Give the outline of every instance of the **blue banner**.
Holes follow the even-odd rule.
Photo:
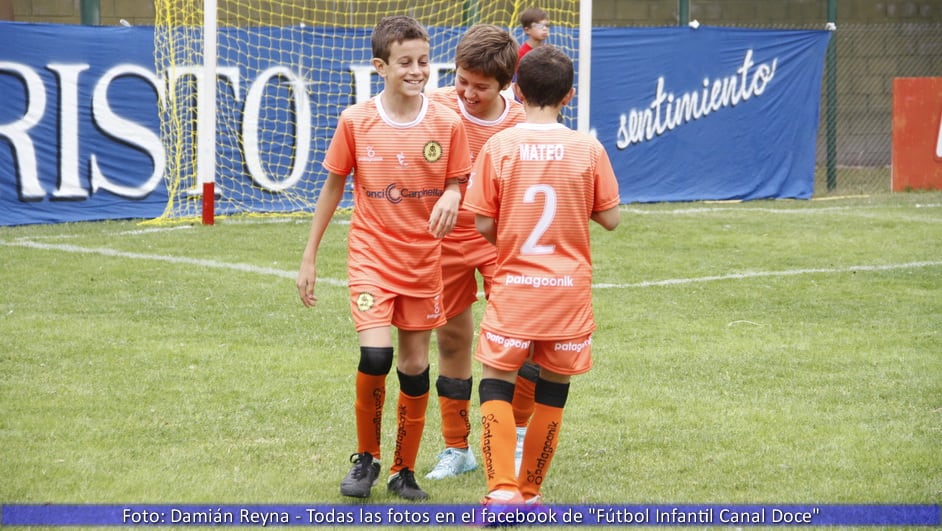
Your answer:
[[[415,527],[469,525],[501,526],[510,525],[606,526],[616,527],[637,526],[936,526],[942,524],[939,505],[664,505],[555,505],[484,507],[479,505],[243,505],[11,505],[1,506],[0,523],[4,526],[308,526],[402,526]]]
[[[624,202],[644,202],[781,198],[810,198],[813,191],[816,141],[823,65],[830,32],[719,28],[702,26],[698,28],[598,28],[593,30],[591,126],[611,157]]]
[[[829,32],[698,28],[594,28],[590,126],[607,148],[618,175],[623,203],[717,199],[808,198],[812,193],[822,65]],[[168,95],[193,90],[199,65],[179,65],[173,80],[156,78],[153,27],[100,27],[0,22],[0,167],[0,225],[159,217],[170,199],[165,178],[172,164],[185,166],[192,181],[180,188],[197,190],[192,153],[168,155],[160,138],[159,118]],[[338,113],[346,106],[376,93],[379,80],[369,72],[369,30],[327,32],[324,28],[225,28],[219,34],[218,108],[229,127],[218,129],[216,182],[237,182],[248,194],[240,199],[271,213],[298,209],[285,191],[314,200],[324,174],[317,156],[328,145]],[[434,85],[453,83],[450,43],[464,28],[431,28]],[[240,56],[230,42],[286,43],[294,48]],[[216,203],[216,214],[236,214],[242,206],[221,195]],[[193,131],[182,131],[182,143],[193,142]],[[282,106],[261,112],[261,101]]]
[[[153,29],[142,27],[100,27],[0,22],[0,135],[0,225],[108,219],[157,217],[163,210],[168,198],[163,179],[165,156],[158,133],[157,104],[161,85],[154,74]]]

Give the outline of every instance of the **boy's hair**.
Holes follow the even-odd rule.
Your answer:
[[[540,107],[555,106],[561,103],[563,99],[569,92],[573,85],[574,69],[572,60],[561,50],[551,45],[544,45],[533,50],[525,55],[520,61],[517,74],[517,84],[527,104]]]
[[[460,68],[489,77],[496,79],[501,88],[507,86],[511,81],[515,73],[518,56],[518,45],[515,39],[505,30],[493,24],[478,24],[470,28],[461,39],[456,49],[455,63]]]
[[[420,39],[430,43],[429,33],[416,19],[408,16],[395,15],[382,18],[375,27],[372,33],[371,42],[373,57],[379,58],[388,63],[392,44],[406,41]]]
[[[521,13],[519,18],[521,26],[525,29],[530,27],[532,24],[540,22],[544,20],[548,20],[549,18],[546,12],[540,8],[532,7],[525,10]]]

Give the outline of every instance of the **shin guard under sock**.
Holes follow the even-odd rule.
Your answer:
[[[472,382],[470,378],[466,380],[450,378],[443,376],[439,376],[436,383],[442,419],[442,433],[446,448],[454,448],[465,449],[469,447],[468,440],[471,428],[469,416]]]
[[[518,480],[521,492],[525,500],[538,496],[556,451],[563,418],[564,407],[568,394],[569,384],[549,382],[541,379],[537,384],[534,412],[527,430]]]
[[[381,428],[386,389],[386,376],[369,375],[359,371],[356,376],[356,399],[355,404],[358,453],[369,452],[377,461],[381,456],[380,444],[381,438]]]
[[[514,384],[495,379],[482,379],[479,388],[482,423],[481,442],[481,451],[487,486],[487,492],[498,490],[518,490],[515,471],[514,454],[516,432],[511,402]]]
[[[429,397],[429,371],[428,366],[423,372],[417,375],[407,375],[401,372],[397,371],[400,384],[400,390],[397,407],[397,425],[395,457],[390,471],[394,474],[405,468],[415,471],[415,466],[426,419],[426,413]]]
[[[516,427],[526,427],[533,412],[534,404],[535,388],[539,373],[539,367],[531,362],[526,362],[518,371],[512,403]]]
[[[381,456],[381,427],[386,389],[386,377],[391,368],[394,352],[393,347],[360,347],[360,359],[356,376],[355,401],[355,412],[357,436],[358,453],[368,452],[378,461]]]

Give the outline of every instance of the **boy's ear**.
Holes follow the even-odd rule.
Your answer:
[[[385,72],[385,68],[387,64],[383,59],[377,57],[373,57],[371,61],[372,65],[377,72],[381,77],[385,78],[386,73]]]
[[[575,87],[572,87],[569,91],[567,95],[563,97],[562,101],[562,105],[566,105],[575,97],[576,91]]]
[[[512,83],[512,89],[514,94],[516,98],[519,102],[525,102],[525,99],[522,92],[519,87],[517,83]]]

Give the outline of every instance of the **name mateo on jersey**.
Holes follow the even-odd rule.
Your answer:
[[[519,148],[520,152],[520,160],[527,161],[542,161],[563,160],[564,156],[564,148],[562,144],[521,144]]]

